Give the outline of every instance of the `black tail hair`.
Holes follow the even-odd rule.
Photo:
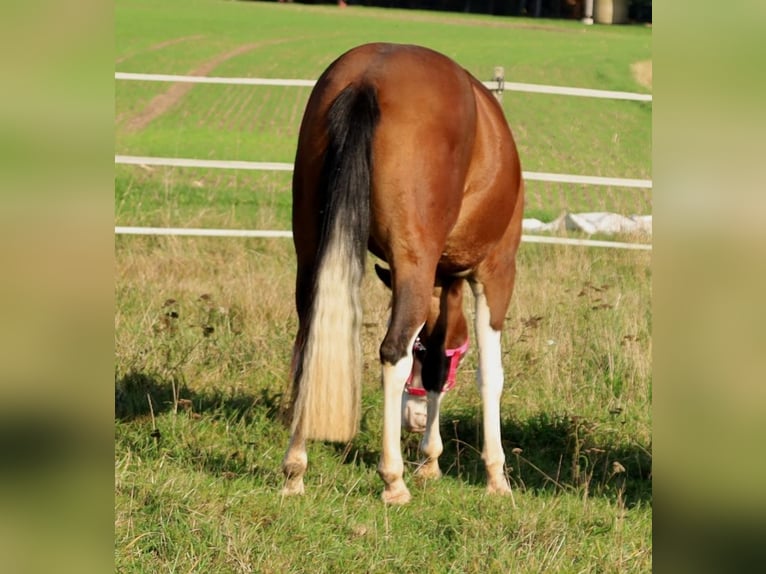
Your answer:
[[[372,140],[379,116],[379,109],[374,88],[368,85],[352,84],[345,88],[332,103],[327,114],[328,141],[317,191],[320,208],[318,215],[319,237],[309,298],[308,319],[294,358],[293,397],[293,434],[300,424],[305,438],[343,442],[351,440],[358,430],[361,414],[362,352],[360,336],[362,317],[360,290],[364,272],[370,224],[370,195],[372,160]]]
[[[354,254],[364,266],[369,230],[370,196],[370,177],[372,166],[372,139],[380,114],[374,87],[367,84],[351,84],[341,91],[329,109],[327,117],[328,142],[319,187],[320,204],[324,206],[320,227],[320,260],[338,218],[344,219],[345,226],[352,235]]]

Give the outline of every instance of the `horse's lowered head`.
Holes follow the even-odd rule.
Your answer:
[[[415,361],[421,364],[413,366],[413,370],[420,370],[423,388],[428,391],[443,391],[449,374],[454,350],[462,348],[468,342],[468,327],[463,308],[463,288],[464,280],[451,278],[447,281],[441,280],[435,281],[427,317],[425,323],[418,336],[413,353]],[[392,285],[391,270],[375,263],[375,272],[379,279],[390,289]]]

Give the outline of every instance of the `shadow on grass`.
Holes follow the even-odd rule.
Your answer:
[[[239,420],[244,419],[251,420],[254,409],[265,410],[267,417],[276,421],[280,416],[281,395],[262,388],[259,394],[211,392],[196,392],[191,390],[184,384],[173,380],[167,381],[155,376],[140,372],[130,372],[115,382],[115,419],[126,422],[151,416],[152,412],[155,416],[175,409],[182,410],[189,408],[198,413],[216,411],[228,419]]]
[[[276,481],[282,475],[278,468],[265,468],[255,463],[254,450],[261,447],[256,436],[226,440],[212,447],[193,432],[162,433],[156,430],[149,431],[148,419],[174,411],[199,420],[198,435],[215,432],[209,425],[224,419],[227,426],[232,423],[241,423],[247,428],[257,427],[265,417],[275,427],[281,420],[281,394],[264,389],[257,393],[194,392],[185,385],[141,372],[131,372],[115,381],[115,420],[125,423],[138,422],[142,430],[133,432],[123,439],[127,448],[141,452],[148,456],[155,455],[162,451],[171,452],[180,461],[191,468],[228,479],[245,477]]]
[[[581,417],[541,413],[527,419],[506,419],[502,421],[502,434],[509,478],[513,488],[531,492],[587,492],[589,496],[621,497],[626,506],[652,502],[652,464],[651,445],[612,443],[596,431],[596,425]],[[170,411],[176,407],[176,396],[182,409],[186,404],[196,413],[214,413],[227,419],[246,422],[265,418],[282,425],[281,394],[264,389],[258,394],[197,393],[182,384],[161,380],[145,373],[131,372],[115,382],[115,419],[127,422]],[[440,423],[444,450],[439,463],[445,475],[476,486],[483,486],[487,481],[481,456],[482,434],[481,416],[474,412],[447,412]],[[380,429],[372,428],[363,420],[361,433],[349,444],[327,444],[345,464],[355,464],[375,470],[380,458]],[[239,457],[244,455],[235,451],[227,453],[204,453],[205,467],[216,472],[251,473],[259,471]],[[403,432],[402,441],[403,457],[409,461],[418,461],[418,445],[422,435]],[[260,469],[263,474],[272,474],[278,469]]]
[[[629,508],[637,503],[652,504],[652,462],[651,445],[611,443],[595,432],[596,426],[582,417],[541,413],[524,420],[506,419],[502,421],[501,434],[507,462],[507,475],[513,488],[533,492],[578,492],[592,496],[619,497]],[[486,483],[486,475],[481,455],[483,433],[481,418],[474,413],[449,413],[441,420],[441,431],[444,449],[439,461],[444,474],[473,485],[482,486]],[[337,445],[336,449],[346,463],[362,464],[372,468],[376,468],[380,458],[380,446],[371,444],[365,437],[378,435],[365,432],[364,423],[362,435],[349,445]],[[403,432],[402,442],[403,454],[406,461],[419,460],[418,445],[422,435]],[[409,471],[416,470],[413,464]]]

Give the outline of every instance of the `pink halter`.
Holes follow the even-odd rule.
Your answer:
[[[447,392],[455,386],[456,382],[456,372],[461,360],[468,348],[470,340],[466,339],[464,343],[459,347],[452,349],[445,349],[445,356],[450,359],[450,365],[446,381],[442,389],[442,393]],[[425,396],[427,392],[424,388],[416,387],[411,387],[412,379],[412,374],[410,374],[405,385],[405,390],[408,394],[416,396]],[[415,344],[415,347],[424,348],[418,339]]]

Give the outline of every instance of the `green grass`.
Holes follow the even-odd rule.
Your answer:
[[[253,438],[253,427],[264,422],[227,415],[224,407],[202,421],[183,416],[158,421],[164,438],[157,445],[134,429],[118,426],[118,441],[132,441],[138,454],[117,461],[117,496],[133,505],[130,514],[118,512],[117,571],[294,572],[453,572],[648,571],[650,564],[645,540],[650,533],[648,522],[637,522],[632,516],[647,512],[643,505],[630,509],[602,497],[587,498],[517,490],[513,499],[497,500],[487,499],[479,489],[453,477],[416,489],[413,502],[405,508],[389,508],[375,500],[379,480],[369,465],[337,462],[338,454],[325,447],[309,449],[315,478],[310,484],[314,492],[301,498],[283,499],[276,494],[280,478],[271,470],[280,458],[259,441],[280,439],[278,432]]]
[[[294,261],[289,241],[118,237],[117,246],[115,513],[115,555],[118,571],[293,572],[384,572],[585,571],[644,572],[651,569],[651,354],[650,275],[647,254],[523,244],[520,254],[519,282],[504,332],[504,369],[507,381],[502,406],[502,434],[514,499],[491,499],[484,495],[479,398],[474,385],[476,349],[472,346],[458,373],[458,385],[445,399],[441,428],[446,448],[441,460],[444,479],[423,485],[413,482],[411,472],[417,460],[417,436],[405,434],[402,443],[413,500],[407,509],[387,508],[378,499],[383,486],[375,471],[379,456],[382,407],[377,350],[386,321],[388,294],[370,273],[364,290],[365,322],[363,341],[366,356],[362,430],[349,445],[310,443],[306,495],[299,499],[280,499],[280,462],[289,435],[278,414],[296,325],[291,299]]]
[[[310,443],[305,497],[282,499],[280,464],[289,435],[279,416],[296,325],[293,303],[294,257],[290,241],[118,236],[115,241],[115,563],[117,572],[644,572],[651,571],[651,269],[649,253],[521,244],[517,286],[503,333],[506,382],[502,403],[502,433],[513,499],[486,498],[481,450],[480,400],[475,388],[476,350],[473,344],[459,370],[457,387],[445,398],[441,428],[445,446],[441,481],[417,485],[410,476],[417,459],[417,436],[405,434],[402,444],[413,501],[401,509],[380,503],[381,482],[375,470],[380,453],[382,403],[377,356],[388,313],[388,293],[369,272],[365,284],[363,421],[360,434],[348,445]],[[418,42],[447,52],[476,74],[488,79],[494,65],[504,64],[508,80],[638,91],[628,65],[650,57],[650,32],[642,28],[583,27],[574,23],[401,11],[194,0],[159,2],[118,0],[114,13],[118,71],[184,73],[242,44],[264,42],[263,47],[222,63],[212,74],[312,78],[350,45],[374,39]],[[195,86],[172,108],[137,132],[126,126],[168,84],[116,82],[116,153],[291,162],[305,90]],[[651,105],[505,93],[504,104],[527,170],[650,178]],[[290,220],[289,173],[117,166],[115,173],[116,224],[288,229]],[[530,183],[527,216],[556,216],[560,210],[612,209],[628,213],[648,213],[652,193]],[[155,49],[161,42],[194,35],[203,37]]]

